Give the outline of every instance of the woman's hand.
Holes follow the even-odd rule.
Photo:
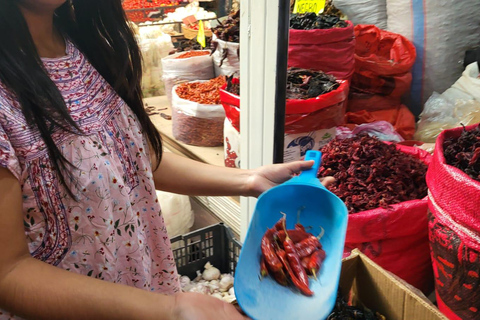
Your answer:
[[[198,293],[181,293],[176,295],[175,296],[175,303],[173,307],[173,315],[172,319],[183,320],[209,320],[213,319],[224,320],[246,320],[247,318],[239,313],[234,306],[216,298],[206,295]]]
[[[302,171],[310,169],[313,165],[315,161],[297,161],[289,163],[269,165],[260,167],[251,171],[251,175],[248,179],[247,188],[249,191],[249,196],[257,197],[261,194],[269,189],[282,183],[301,173]],[[320,180],[324,186],[327,186],[336,180],[332,177],[321,178]]]

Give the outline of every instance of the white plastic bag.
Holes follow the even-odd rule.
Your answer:
[[[334,6],[341,10],[348,18],[351,21],[356,25],[359,24],[372,24],[376,26],[381,29],[387,29],[387,17],[386,0],[334,0],[333,2]]]
[[[423,111],[420,115],[420,119],[417,125],[417,130],[413,139],[428,143],[434,143],[439,134],[444,130],[459,127],[463,125],[467,126],[480,122],[480,102],[472,99],[465,100],[456,98],[450,94],[449,96],[448,91],[443,94],[438,94],[435,91],[426,103]]]
[[[174,47],[170,36],[161,32],[158,27],[151,26],[149,27],[143,27],[139,28],[139,46],[142,53],[143,63],[142,90],[145,97],[149,97],[163,95],[165,94],[164,85],[162,78],[162,66],[161,59],[167,56]]]
[[[214,37],[212,41],[217,42],[217,48],[213,55],[213,59],[215,71],[215,76],[225,75],[229,76],[240,71],[239,48],[240,43],[228,42],[224,41]],[[227,56],[223,60],[224,52],[227,51]]]
[[[162,211],[162,215],[164,219],[168,234],[170,238],[187,233],[189,232],[194,223],[194,213],[191,207],[190,198],[187,196],[157,190],[156,192]]]
[[[175,59],[186,52],[181,52],[169,56],[162,59],[163,73],[163,79],[165,83],[165,89],[169,102],[172,103],[172,88],[179,83],[198,80],[209,80],[214,78],[214,74],[213,61],[211,55],[205,55],[182,59]]]
[[[422,1],[410,0],[387,0],[388,30],[401,34],[414,43],[417,50],[417,59],[412,71],[413,76],[411,94],[412,101],[410,107],[414,110],[421,110],[424,104],[434,91],[443,92],[451,86],[461,75],[463,71],[463,60],[465,51],[474,47],[480,45],[480,5],[479,0],[426,0]]]
[[[466,99],[467,97],[470,99],[474,99],[480,102],[480,86],[479,69],[478,64],[479,63],[475,62],[467,66],[467,67],[460,78],[454,85],[443,94],[455,95],[460,98]]]
[[[241,146],[240,134],[233,126],[228,118],[226,118],[224,124],[224,150],[225,166],[227,167],[240,168],[240,144]]]
[[[172,88],[172,132],[175,139],[184,143],[191,145],[207,147],[219,146],[223,145],[224,138],[223,137],[225,114],[224,108],[221,104],[215,105],[206,105],[180,98],[176,92],[177,85]]]

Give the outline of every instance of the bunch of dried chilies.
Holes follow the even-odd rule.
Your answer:
[[[342,297],[339,291],[337,298],[334,309],[331,314],[327,318],[327,320],[386,320],[386,318],[382,315],[377,312],[374,312],[368,309],[348,305],[348,304]]]
[[[317,237],[306,231],[305,227],[299,223],[296,224],[294,229],[286,230],[286,218],[282,217],[272,228],[267,230],[262,239],[261,244],[261,268],[260,272],[262,277],[269,275],[278,283],[283,286],[287,286],[290,282],[303,294],[310,297],[314,294],[310,289],[308,275],[316,277],[326,256],[319,239],[321,236]]]
[[[240,43],[240,10],[238,10],[230,14],[227,19],[222,22],[219,21],[219,25],[211,30],[218,39],[223,41],[236,43]],[[224,61],[228,56],[228,48],[221,48],[222,51],[220,53],[222,57],[219,66],[221,67]],[[213,55],[218,49],[218,42],[212,40],[211,47],[211,54]],[[241,56],[238,48],[236,53],[239,58]]]
[[[378,139],[367,134],[361,134],[355,137],[341,140],[336,138],[323,148],[322,165],[319,172],[321,177],[332,176],[337,180],[328,188],[344,201],[350,214],[378,208],[387,208],[391,205],[406,201],[424,198],[427,194],[427,187],[425,178],[427,169],[427,165],[417,158],[398,150],[394,144],[385,144]]]
[[[344,28],[348,26],[346,21],[340,19],[337,15],[321,14],[318,15],[314,13],[306,13],[302,14],[292,14],[290,17],[290,29],[305,30],[321,29]]]
[[[461,170],[474,179],[480,181],[480,125],[474,129],[469,131],[465,130],[462,133],[459,138],[449,138],[444,141],[444,154],[447,164],[455,167]]]
[[[169,53],[170,55],[173,54],[181,52],[197,50],[203,50],[202,46],[200,45],[196,39],[191,39],[189,40],[179,40],[175,42],[176,48]],[[212,38],[210,37],[206,37],[206,46],[207,48],[211,46],[211,42]]]

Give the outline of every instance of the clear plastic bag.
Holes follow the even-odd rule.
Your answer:
[[[434,143],[439,134],[444,130],[462,126],[466,126],[480,122],[480,102],[472,98],[467,100],[459,98],[458,94],[452,94],[453,91],[448,91],[443,94],[434,92],[426,103],[417,125],[417,130],[413,139],[428,143]]]

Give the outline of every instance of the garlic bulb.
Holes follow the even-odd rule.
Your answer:
[[[223,274],[219,286],[221,291],[228,291],[232,286],[233,288],[234,278],[232,275],[228,274]]]
[[[205,266],[205,270],[204,270],[202,275],[203,279],[208,280],[206,281],[216,280],[221,276],[219,269],[216,268],[209,263],[211,262],[207,262],[207,263]]]

